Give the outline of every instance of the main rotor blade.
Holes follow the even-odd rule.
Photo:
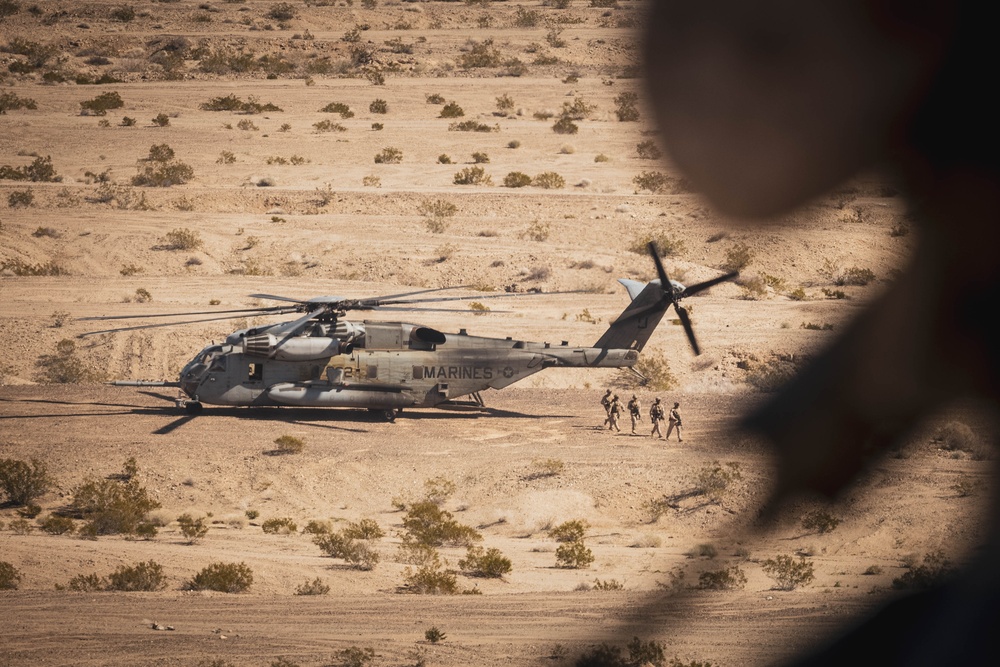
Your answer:
[[[733,271],[719,277],[715,278],[690,286],[686,286],[684,290],[677,298],[684,298],[708,289],[720,283],[735,279],[739,276],[739,272]]]
[[[700,349],[695,336],[689,314],[685,308],[678,306],[675,302],[675,309],[680,319],[685,332],[696,356],[700,354]]]
[[[310,312],[294,321],[290,323],[285,323],[279,326],[283,327],[287,326],[289,328],[283,332],[282,337],[277,344],[279,346],[288,340],[294,337],[304,328],[307,323],[323,314],[327,312],[325,308],[320,308]]]
[[[201,315],[223,314],[227,313],[260,314],[283,314],[289,312],[295,312],[295,310],[280,306],[266,307],[226,310],[198,311],[175,313],[146,314],[130,315],[106,316],[100,316],[77,318],[77,321],[94,321],[153,318]]]
[[[238,318],[231,316],[223,317],[209,318],[176,322],[165,322],[127,327],[123,327],[105,330],[87,332],[79,334],[77,337],[82,338],[95,335],[107,333],[113,333],[138,330],[184,325],[198,323],[230,320]]]
[[[653,260],[661,283],[661,287],[668,296],[671,303],[676,303],[676,295],[674,291],[673,285],[670,281],[667,275],[659,255],[655,241],[650,241],[647,246]]]
[[[405,297],[451,290],[464,289],[471,289],[471,286],[465,285],[467,286],[451,286],[447,287],[426,289],[404,293],[367,298],[361,300],[362,302],[379,301],[379,302],[392,299],[397,299]]]
[[[467,296],[453,297],[439,297],[423,299],[383,301],[368,307],[375,309],[383,306],[396,305],[404,305],[418,303],[428,303],[458,301],[480,300],[506,298],[528,296],[559,295],[587,293],[585,290],[576,290],[572,291],[540,292],[508,292],[493,294],[483,294]]]
[[[251,294],[247,297],[287,302],[299,304],[307,304],[305,300],[296,299],[282,296],[265,294]]]

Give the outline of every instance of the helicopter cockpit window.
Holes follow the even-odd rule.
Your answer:
[[[263,364],[254,363],[250,363],[248,370],[248,381],[253,382],[260,382],[263,378]]]
[[[209,372],[224,372],[226,369],[226,361],[227,357],[223,355],[219,355],[213,359],[211,364],[209,368]]]
[[[212,345],[203,349],[196,359],[197,363],[207,363],[213,357],[223,350],[221,345]]]

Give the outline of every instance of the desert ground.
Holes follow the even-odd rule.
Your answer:
[[[568,665],[600,643],[656,640],[678,664],[763,665],[788,659],[896,595],[892,583],[937,552],[958,565],[981,543],[993,467],[986,446],[997,429],[977,404],[956,404],[935,415],[834,503],[802,497],[764,513],[777,469],[765,444],[739,429],[740,419],[835,336],[905,266],[915,242],[904,203],[892,183],[877,175],[857,179],[781,221],[753,229],[722,218],[690,190],[660,151],[637,73],[639,3],[182,2],[0,2],[0,319],[0,459],[42,461],[55,481],[30,520],[15,504],[0,505],[0,560],[20,572],[17,590],[1,590],[0,664],[9,665],[303,665],[350,664],[346,648],[374,649],[370,665]],[[446,332],[591,345],[628,303],[617,278],[649,280],[656,274],[643,246],[658,240],[670,276],[690,285],[739,265],[741,278],[688,301],[703,354],[692,355],[681,327],[666,317],[642,354],[658,368],[656,388],[613,370],[548,369],[508,389],[484,393],[485,409],[409,410],[391,424],[354,410],[216,408],[191,416],[175,408],[173,389],[109,387],[112,379],[175,380],[182,366],[209,342],[259,320],[204,323],[77,337],[105,325],[80,318],[247,308],[264,304],[248,294],[370,296],[461,285],[467,311],[358,316],[424,323]],[[512,562],[502,579],[467,576],[460,567],[466,548],[446,545],[438,550],[466,596],[409,593],[403,549],[405,509],[427,494],[430,482],[449,486],[441,506]],[[115,477],[130,458],[155,502],[155,537],[51,535],[37,524],[68,507],[81,484]],[[635,435],[605,431],[599,397],[606,388],[682,403],[684,442],[652,440],[646,417]],[[366,571],[324,554],[303,529],[312,521],[339,528],[372,519],[386,534],[373,545],[381,562]],[[71,579],[152,560],[162,565],[167,587],[159,592],[69,591]],[[254,582],[243,594],[188,590],[192,576],[213,562],[246,563]],[[584,521],[593,562],[584,568],[558,567],[552,528],[572,520]],[[781,555],[812,564],[813,580],[782,591],[763,565]],[[741,472],[715,495],[690,492],[713,466]],[[703,585],[702,574],[738,570],[746,580],[723,590]],[[204,520],[210,530],[191,544],[175,519],[185,513]],[[80,105],[114,91],[124,103],[100,116]],[[142,174],[186,166],[174,183],[151,186]],[[840,521],[827,533],[802,522],[817,511]],[[620,120],[622,93],[636,93],[636,120]],[[301,439],[301,453],[275,455],[281,435]],[[205,109],[231,97],[271,108]],[[267,534],[263,522],[286,516],[298,529]],[[297,595],[298,587],[317,579],[330,588],[326,595]],[[578,129],[563,135],[552,128],[562,116]],[[424,638],[432,626],[448,635],[436,644]],[[452,101],[465,115],[440,117]],[[468,120],[482,131],[449,129]],[[351,113],[319,111],[338,102]],[[508,288],[515,297],[485,301]],[[518,171],[531,183],[512,188]]]

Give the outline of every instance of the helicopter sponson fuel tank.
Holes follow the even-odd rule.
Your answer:
[[[292,383],[281,383],[271,386],[266,393],[268,398],[281,405],[308,407],[334,407],[380,409],[400,409],[413,406],[416,402],[413,396],[402,392],[374,390],[370,388],[362,389],[346,387],[312,386],[304,386]]]

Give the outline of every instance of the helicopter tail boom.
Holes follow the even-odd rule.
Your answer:
[[[595,348],[608,349],[631,349],[641,351],[657,326],[671,302],[663,298],[663,290],[657,282],[646,283],[645,286],[635,281],[623,279],[619,280],[633,298],[628,306],[594,345]]]

